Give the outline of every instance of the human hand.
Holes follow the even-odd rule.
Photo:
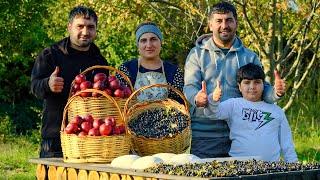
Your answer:
[[[222,90],[220,85],[220,81],[217,81],[217,84],[215,89],[214,89],[212,97],[213,97],[213,101],[217,101],[216,102],[220,100],[222,94]]]
[[[50,76],[49,81],[48,83],[51,91],[55,93],[57,93],[62,92],[64,83],[64,79],[62,77],[58,77],[58,75],[60,71],[59,67],[57,65],[54,71]]]
[[[284,80],[282,79],[281,78],[281,77],[277,70],[274,70],[275,84],[274,82],[275,93],[280,97],[284,95],[286,90],[286,84]]]
[[[202,81],[202,88],[197,94],[195,98],[195,102],[197,107],[203,107],[207,106],[208,100],[207,92],[206,89],[206,85],[205,81]]]

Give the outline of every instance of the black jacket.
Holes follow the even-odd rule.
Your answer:
[[[91,44],[89,51],[86,52],[78,51],[70,47],[70,38],[66,38],[43,50],[38,56],[33,67],[31,77],[31,91],[36,97],[44,100],[43,107],[42,127],[41,134],[43,138],[55,138],[60,136],[60,132],[62,119],[63,110],[68,98],[71,84],[76,75],[88,68],[95,65],[108,65],[107,60],[101,55],[97,45]],[[60,72],[58,76],[62,77],[64,80],[64,85],[62,93],[53,93],[50,89],[48,83],[49,78],[56,66],[60,66]]]

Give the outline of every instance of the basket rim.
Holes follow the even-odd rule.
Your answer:
[[[172,90],[182,98],[185,107],[187,112],[189,112],[189,108],[187,99],[186,98],[182,92],[181,92],[176,88],[170,85],[166,84],[151,84],[153,85],[144,86],[138,89],[131,94],[127,100],[124,107],[124,114],[126,115],[128,110],[130,109],[129,104],[130,101],[141,91],[155,87],[164,87]],[[169,99],[173,100],[174,99],[168,98],[165,99]],[[154,102],[152,101],[147,101],[150,102]],[[160,100],[161,102],[161,99]]]

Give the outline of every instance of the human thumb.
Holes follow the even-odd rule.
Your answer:
[[[202,81],[202,87],[201,91],[205,93],[207,93],[206,88],[206,82],[204,81]]]
[[[277,79],[281,79],[281,77],[277,70],[274,70],[274,74],[275,80]]]
[[[216,88],[221,89],[221,85],[219,80],[217,80],[216,84]]]
[[[54,71],[51,75],[52,76],[56,76],[57,77],[60,71],[59,65],[58,67],[57,65]]]

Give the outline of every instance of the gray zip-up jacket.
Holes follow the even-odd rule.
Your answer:
[[[239,68],[249,63],[253,63],[262,66],[257,54],[244,47],[240,39],[237,36],[232,46],[227,54],[225,55],[222,50],[215,45],[212,38],[212,34],[205,34],[198,38],[196,45],[190,52],[186,60],[185,67],[185,73],[184,78],[185,82],[184,89],[184,93],[190,104],[191,124],[193,137],[228,137],[229,131],[227,124],[224,120],[216,120],[214,121],[203,114],[204,107],[196,107],[195,101],[195,97],[201,89],[201,81],[205,81],[208,95],[215,89],[217,80],[221,81],[220,82],[223,94],[222,93],[221,101],[236,97],[242,97],[238,87],[236,79],[236,74]],[[266,83],[264,89],[263,99],[269,103],[273,103],[279,98],[275,93],[273,87]]]

